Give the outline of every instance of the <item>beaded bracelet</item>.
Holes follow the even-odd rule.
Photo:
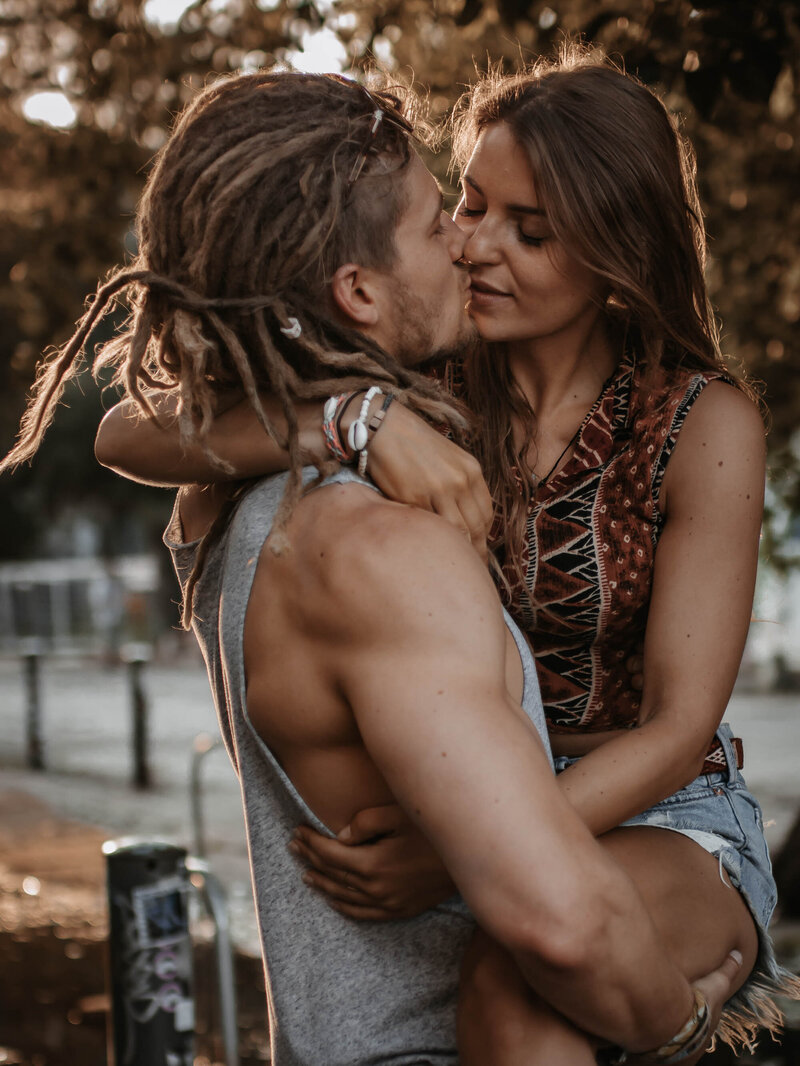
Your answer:
[[[368,443],[371,444],[375,435],[381,426],[388,410],[394,399],[394,395],[390,393],[386,395],[383,403],[381,407],[371,418],[367,428],[372,435]],[[366,473],[368,448],[366,447],[359,453],[358,470],[359,475],[363,477]]]
[[[324,404],[322,429],[326,445],[331,455],[340,463],[348,464],[358,455],[358,473],[362,476],[366,473],[368,445],[381,425],[394,398],[393,394],[386,394],[382,407],[366,422],[371,401],[377,395],[384,395],[382,389],[374,385],[365,394],[357,417],[350,426],[346,436],[349,452],[343,443],[345,436],[343,432],[342,421],[348,407],[361,390],[332,396]]]
[[[347,463],[350,458],[340,439],[337,426],[337,413],[347,404],[354,394],[332,395],[326,402],[323,409],[323,419],[322,428],[326,445],[333,458],[342,463]]]
[[[383,390],[378,386],[373,386],[367,390],[362,402],[359,414],[349,427],[347,439],[348,445],[354,453],[361,452],[368,446],[368,432],[366,421],[371,400],[377,395],[383,395]]]
[[[347,434],[344,430],[342,425],[344,416],[352,401],[359,395],[359,391],[353,391],[347,395],[343,403],[339,408],[338,413],[335,420],[337,433],[341,443],[347,440]],[[354,456],[349,454],[347,462],[352,462]]]

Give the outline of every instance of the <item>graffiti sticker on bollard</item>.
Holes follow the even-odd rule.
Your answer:
[[[194,1003],[192,985],[192,950],[189,932],[188,903],[189,884],[185,849],[154,842],[126,844],[106,844],[110,922],[109,948],[112,1001],[113,1060],[116,1066],[191,1066],[194,1058]]]

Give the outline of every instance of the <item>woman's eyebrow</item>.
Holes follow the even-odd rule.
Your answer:
[[[508,204],[507,209],[510,213],[530,215],[540,217],[545,217],[546,213],[544,209],[537,206],[524,205],[518,204]],[[479,184],[468,174],[462,175],[462,183],[466,183],[477,192],[480,196],[485,197],[485,194]]]
[[[535,207],[524,205],[509,204],[507,208],[510,213],[521,214],[540,217],[546,217],[546,213],[545,210],[539,207]]]

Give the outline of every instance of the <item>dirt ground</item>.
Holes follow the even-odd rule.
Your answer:
[[[105,861],[101,847],[111,834],[100,828],[60,817],[50,806],[23,790],[0,790],[0,1064],[12,1066],[105,1066],[110,1003],[106,988],[108,919],[105,889]],[[239,950],[236,960],[242,1066],[257,1066],[269,1060],[264,986],[261,960]],[[209,943],[201,939],[196,946],[197,1066],[223,1063]]]
[[[45,771],[30,770],[25,760],[25,691],[18,662],[0,659],[0,1066],[107,1066],[106,1039],[109,1005],[106,990],[107,919],[103,841],[127,835],[163,837],[191,847],[193,835],[188,786],[191,751],[198,732],[215,736],[216,722],[202,668],[194,660],[178,666],[149,665],[145,679],[149,708],[149,750],[154,785],[144,792],[131,786],[130,707],[125,670],[108,670],[86,661],[44,663],[41,690]],[[256,1066],[268,1060],[263,977],[256,939],[238,785],[223,749],[215,749],[203,763],[203,792],[209,860],[228,892],[237,949],[236,964],[242,1066]],[[797,751],[800,747],[800,720],[797,695],[768,696],[745,693],[732,700],[731,721],[745,740],[747,781],[763,804],[770,844],[777,851],[798,811]],[[223,1063],[208,943],[199,938],[196,949],[197,1066]],[[796,1010],[781,1047],[765,1042],[758,1055],[733,1058],[724,1049],[703,1061],[710,1066],[800,1066],[800,1010]],[[800,969],[800,928],[780,924],[774,929],[788,965]]]

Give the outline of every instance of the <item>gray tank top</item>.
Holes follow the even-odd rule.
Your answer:
[[[266,974],[273,1063],[281,1066],[457,1066],[455,1023],[460,957],[474,929],[474,920],[459,895],[412,919],[383,923],[357,923],[334,912],[301,879],[300,863],[286,850],[294,828],[303,822],[330,836],[334,835],[308,807],[252,725],[247,713],[243,651],[244,620],[256,566],[285,486],[286,474],[260,481],[240,502],[224,537],[212,548],[197,588],[194,626],[207,666],[223,737],[241,784],[254,889]],[[533,659],[522,634],[507,615],[505,620],[514,637],[524,666],[524,707],[547,745],[546,730]],[[177,508],[164,537],[183,587],[193,564],[197,544],[183,544]],[[376,487],[345,468],[322,484],[357,482]],[[308,467],[303,480],[310,481],[317,473]]]

